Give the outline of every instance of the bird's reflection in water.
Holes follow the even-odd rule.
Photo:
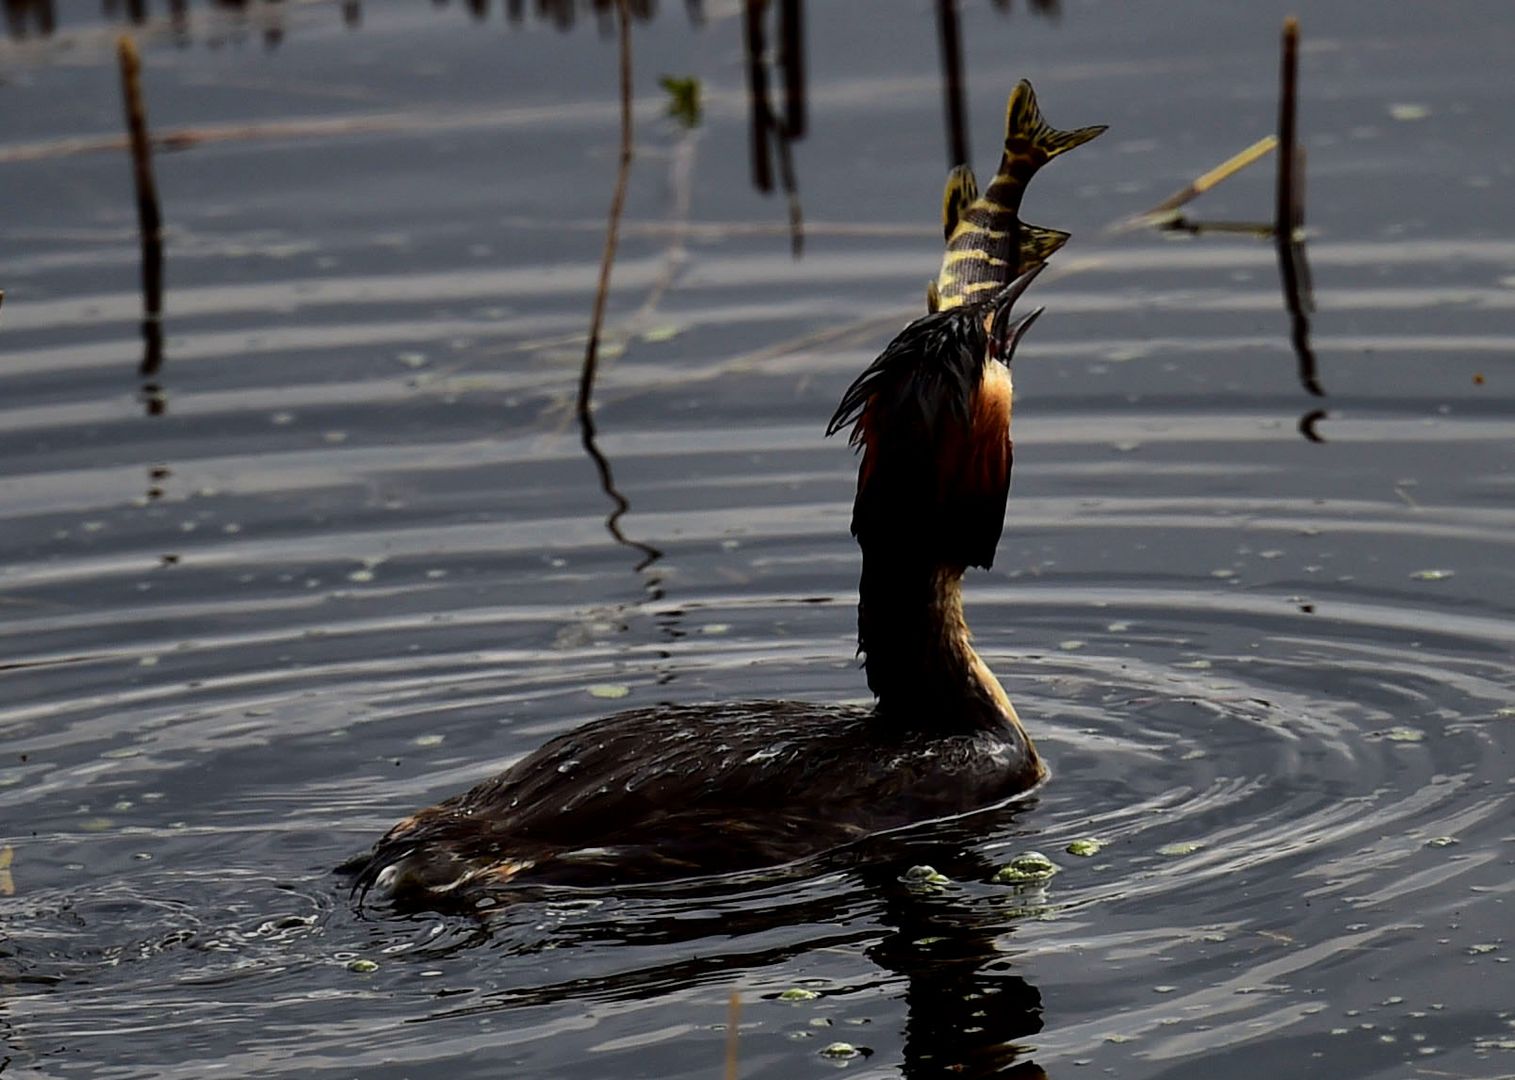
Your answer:
[[[1014,967],[1013,935],[1029,919],[1046,917],[1056,910],[1048,894],[984,885],[998,864],[977,849],[985,836],[1004,836],[1035,801],[1020,801],[970,815],[870,837],[818,858],[761,873],[689,880],[633,889],[523,889],[501,894],[467,932],[453,937],[448,952],[479,948],[501,949],[519,957],[556,954],[562,949],[677,950],[666,962],[633,962],[617,970],[475,995],[424,1018],[422,1022],[577,1002],[630,1002],[703,988],[710,1001],[723,1000],[728,986],[745,998],[744,1023],[754,1020],[753,1000],[777,991],[747,992],[748,983],[774,984],[768,972],[799,959],[838,950],[865,955],[904,1004],[900,1072],[904,1077],[1042,1077],[1025,1043],[1043,1029],[1041,993]],[[911,868],[930,864],[961,885],[934,885],[914,879]],[[545,937],[521,929],[541,926],[544,908],[573,910]],[[715,940],[721,947],[686,950],[688,944]]]

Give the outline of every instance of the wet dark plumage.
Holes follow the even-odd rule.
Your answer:
[[[960,732],[947,736],[883,723],[870,708],[769,701],[654,708],[621,713],[554,739],[501,774],[398,825],[365,860],[356,885],[366,891],[391,864],[406,867],[393,883],[396,894],[487,890],[519,883],[602,885],[637,883],[775,865],[841,845],[871,833],[1000,801],[1025,748],[990,732]]]

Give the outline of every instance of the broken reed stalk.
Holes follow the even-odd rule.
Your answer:
[[[943,89],[947,114],[949,170],[959,165],[970,164],[963,89],[961,37],[956,0],[937,0],[937,25],[943,72]]]
[[[1282,234],[1291,233],[1300,215],[1295,202],[1295,164],[1297,121],[1297,93],[1299,24],[1296,17],[1290,16],[1284,20],[1281,43],[1280,104],[1278,131],[1280,150],[1277,172],[1275,226]]]
[[[1189,184],[1141,215],[1143,221],[1150,221],[1176,210],[1257,161],[1277,147],[1279,139],[1273,135],[1268,135],[1198,177]]]
[[[580,376],[576,407],[583,448],[596,467],[602,489],[614,505],[606,520],[606,529],[617,542],[642,552],[644,557],[635,568],[639,572],[662,556],[661,550],[624,536],[618,521],[629,509],[629,503],[616,487],[609,462],[597,446],[591,404],[597,370],[599,344],[607,301],[611,274],[618,246],[619,228],[625,202],[634,150],[633,127],[630,16],[626,0],[615,0],[619,34],[620,147],[616,182],[610,209],[605,242],[585,354]]]
[[[1297,17],[1290,16],[1284,20],[1281,45],[1279,130],[1274,233],[1284,297],[1291,323],[1291,342],[1297,357],[1299,378],[1304,390],[1315,396],[1325,396],[1318,378],[1316,360],[1309,339],[1308,303],[1302,291],[1304,257],[1299,234],[1304,218],[1299,174],[1300,157],[1297,145],[1298,49],[1300,30]]]
[[[620,105],[620,144],[617,175],[613,194],[585,355],[581,371],[576,410],[580,422],[592,437],[591,399],[597,370],[598,351],[611,275],[618,243],[620,221],[625,202],[633,153],[633,127],[630,19],[625,0],[616,0],[619,33]]]
[[[740,1005],[741,1005],[739,991],[732,990],[729,996],[728,1003],[724,1080],[738,1080],[738,1048]]]
[[[140,372],[146,376],[155,373],[162,360],[161,314],[163,289],[162,220],[151,160],[151,146],[141,85],[141,59],[133,40],[128,34],[118,38],[118,52],[138,214],[141,255],[141,272],[144,303],[143,335],[146,346]]]

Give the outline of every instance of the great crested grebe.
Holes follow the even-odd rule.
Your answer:
[[[1018,258],[1003,258],[1002,234],[1020,235],[1014,207],[995,204],[995,221],[975,220],[979,199],[962,212],[954,237],[973,224],[984,252],[976,277],[948,273],[966,269],[967,240],[950,253],[937,286],[939,307],[904,328],[847,390],[827,429],[828,436],[851,425],[851,443],[862,450],[851,526],[862,553],[858,631],[869,686],[878,699],[872,708],[775,701],[656,707],[619,713],[566,733],[477,787],[399,821],[368,853],[348,864],[360,893],[375,888],[399,901],[437,904],[530,885],[614,885],[760,868],[810,856],[878,831],[995,805],[1034,787],[1047,773],[1003,688],[973,648],[962,608],[960,581],[968,566],[990,567],[1000,538],[1011,476],[1012,354],[1041,308],[1013,319],[1012,307],[1041,269],[1042,258],[1008,284]],[[1028,115],[1012,93],[1006,162],[1019,117],[1035,116],[1034,134],[1085,141],[1042,125],[1032,95]],[[1001,282],[994,290],[980,286],[997,272]]]

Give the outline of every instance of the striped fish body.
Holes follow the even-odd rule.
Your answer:
[[[1031,84],[1023,79],[1012,91],[1007,104],[1004,149],[997,173],[981,194],[970,168],[959,165],[949,175],[942,203],[946,250],[938,277],[927,289],[928,310],[938,311],[987,298],[1025,272],[1043,264],[1070,238],[1068,233],[1020,222],[1019,212],[1025,189],[1036,172],[1053,158],[1088,141],[1107,129],[1102,125],[1061,132],[1043,119]]]

